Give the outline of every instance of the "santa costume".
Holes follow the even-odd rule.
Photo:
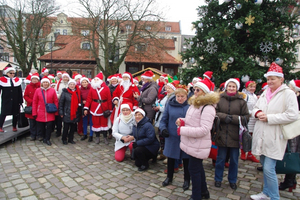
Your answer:
[[[113,96],[112,101],[118,100],[118,104],[115,107],[111,116],[111,122],[114,122],[114,118],[115,119],[119,116],[120,112],[120,105],[129,103],[133,105],[133,109],[135,110],[138,106],[138,101],[133,97],[134,93],[136,93],[140,94],[139,90],[135,84],[133,84],[133,79],[131,73],[127,72],[126,72],[121,76],[124,77],[128,77],[129,79],[128,81],[124,81],[124,80],[120,83],[113,93]]]
[[[103,74],[101,71],[91,82],[91,84],[92,88],[91,88],[87,97],[86,102],[84,106],[84,110],[89,110],[92,115],[92,124],[93,122],[92,130],[96,133],[96,137],[95,141],[98,145],[100,141],[100,134],[101,132],[104,136],[104,140],[107,145],[108,143],[107,136],[107,132],[111,126],[109,122],[109,117],[107,118],[106,119],[103,115],[104,111],[110,110],[111,112],[112,104],[111,97],[109,89],[103,80]]]

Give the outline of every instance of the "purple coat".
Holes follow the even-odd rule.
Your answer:
[[[191,105],[188,110],[185,118],[181,118],[186,124],[180,128],[180,132],[181,138],[180,147],[184,152],[193,157],[201,159],[205,159],[209,157],[212,142],[211,141],[211,135],[210,130],[211,130],[216,113],[215,106],[214,106],[219,100],[219,93],[209,93],[204,96],[200,96],[198,97],[192,96],[189,101],[190,105]],[[201,115],[202,106],[207,105],[203,110]]]

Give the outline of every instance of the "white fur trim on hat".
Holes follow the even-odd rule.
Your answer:
[[[194,84],[194,88],[197,87],[201,89],[206,93],[209,93],[211,91],[209,89],[205,84],[201,82],[198,82]]]
[[[176,88],[172,83],[168,83],[167,86],[171,87],[175,92]]]
[[[152,79],[154,77],[144,76],[142,74],[141,78],[150,79]]]
[[[129,77],[127,78],[131,79],[130,75],[126,73],[125,73],[121,76],[124,77]]]
[[[137,108],[134,112],[134,114],[138,112],[140,112],[145,118],[145,111],[140,108]]]
[[[82,75],[80,74],[76,74],[78,75],[75,75],[74,79],[76,79],[74,80],[78,79],[82,78]]]
[[[33,75],[32,74],[31,79],[34,78],[38,78],[36,79],[40,80],[40,77],[35,75]]]
[[[4,72],[5,76],[8,72],[13,71],[14,71],[14,74],[16,72],[15,68],[11,67],[6,67],[8,68],[5,68]]]
[[[238,91],[240,87],[240,83],[236,80],[236,79],[232,78],[228,79],[225,83],[225,87],[224,87],[226,91],[227,85],[230,83],[228,82],[233,82],[237,85],[237,89]]]
[[[80,80],[80,85],[84,79],[85,80],[89,83],[90,83],[89,79],[85,77],[82,77]]]
[[[70,83],[74,83],[76,86],[76,81],[74,79],[70,79],[68,82],[68,86]]]
[[[50,85],[50,81],[49,78],[45,77],[46,78],[42,78],[41,83],[42,84],[44,82],[48,82]]]
[[[264,77],[268,78],[266,77],[270,76],[273,76],[282,77],[283,79],[284,75],[283,73],[270,71],[271,72],[266,72],[268,73],[264,74]]]
[[[204,74],[203,75],[203,76],[209,79],[211,79],[208,75]]]
[[[121,104],[121,110],[125,108],[129,109],[130,110],[131,110],[130,106],[127,104]]]
[[[70,77],[68,73],[63,73],[62,75],[62,79],[65,75],[66,76],[70,79]]]

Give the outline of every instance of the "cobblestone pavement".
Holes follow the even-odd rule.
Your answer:
[[[183,191],[182,187],[183,181],[183,172],[181,169],[174,177],[173,184],[162,188],[161,183],[167,176],[162,172],[166,168],[160,160],[155,164],[151,164],[149,170],[145,172],[139,172],[130,158],[128,151],[124,162],[119,163],[114,160],[114,151],[113,140],[111,140],[109,146],[105,145],[102,137],[100,145],[83,141],[79,141],[80,137],[76,135],[77,144],[63,145],[60,139],[52,137],[53,146],[48,146],[38,141],[29,141],[29,137],[22,137],[14,143],[6,143],[0,147],[0,199],[22,199],[26,200],[43,199],[89,199],[93,200],[100,199],[153,199],[157,200],[164,199],[189,199],[192,190]],[[238,190],[234,191],[230,188],[227,179],[227,170],[225,170],[223,183],[221,188],[214,187],[214,169],[209,158],[204,162],[209,190],[211,195],[211,199],[250,199],[249,195],[261,192],[262,188],[262,173],[257,171],[256,168],[259,164],[239,160]],[[282,199],[300,199],[300,189],[296,189],[293,193],[285,192],[280,192]],[[280,181],[282,181],[282,176],[278,176]]]

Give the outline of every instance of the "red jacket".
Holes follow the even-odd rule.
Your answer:
[[[55,119],[55,115],[58,115],[58,112],[54,113],[47,113],[46,110],[44,100],[42,94],[41,89],[43,90],[46,102],[47,103],[54,103],[58,108],[58,100],[55,89],[54,89],[50,87],[45,90],[44,88],[38,89],[36,91],[33,98],[32,111],[32,116],[36,116],[36,121],[41,122],[47,122],[54,121]]]
[[[85,88],[81,86],[80,89],[81,95],[81,99],[82,101],[86,100],[89,92],[91,88],[91,86],[89,83],[88,86]]]
[[[112,108],[112,104],[110,91],[109,89],[103,81],[100,88],[96,89],[91,88],[87,97],[86,102],[84,106],[84,109],[88,109],[93,116],[102,116],[104,111],[113,109]],[[96,100],[102,100],[105,102],[100,103],[93,101]]]
[[[35,83],[35,84],[31,82],[29,82],[31,83],[27,85],[24,93],[24,98],[27,104],[27,106],[32,106],[34,94],[35,94],[36,89],[40,88],[40,82]],[[25,114],[25,117],[32,119],[34,119],[32,115],[33,114]]]

